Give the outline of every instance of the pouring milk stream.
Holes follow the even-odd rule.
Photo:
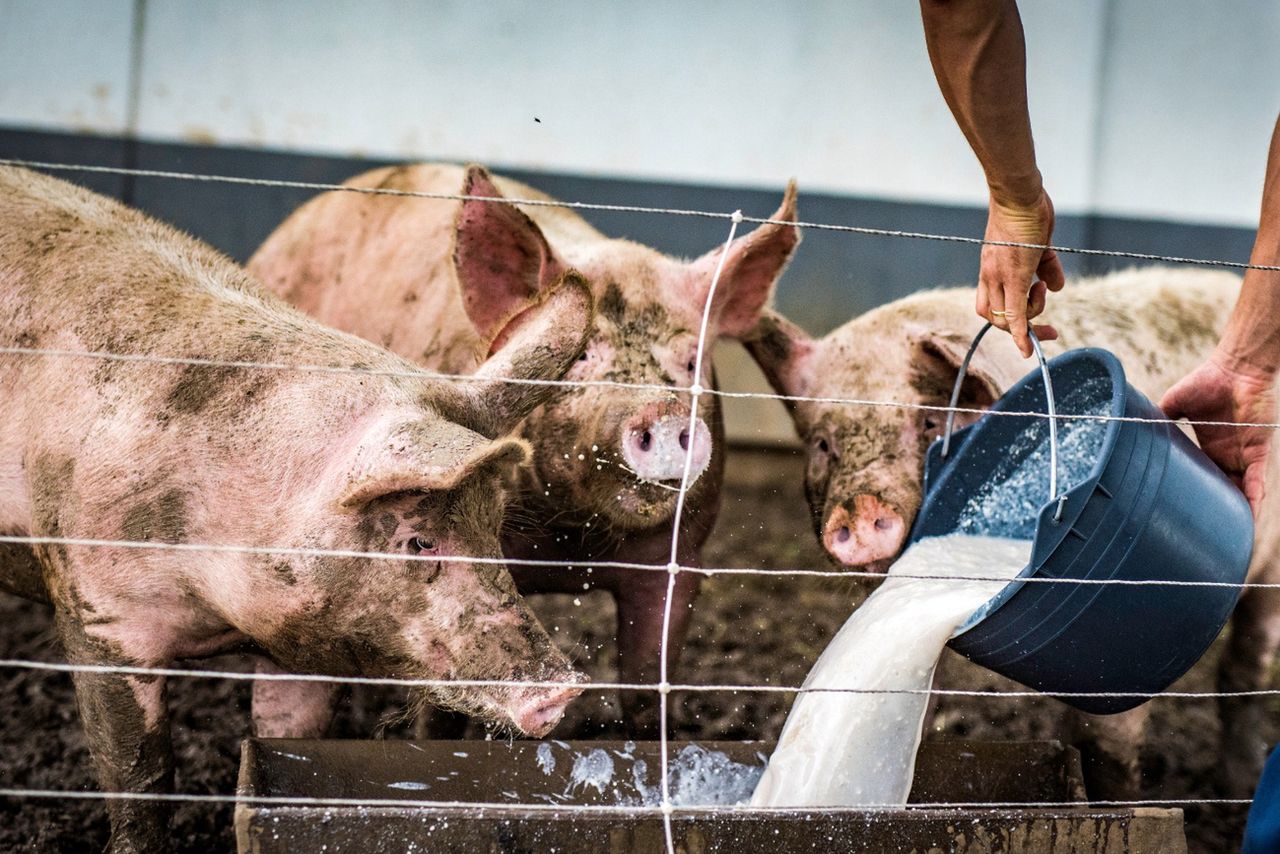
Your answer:
[[[841,628],[805,680],[804,689],[906,689],[907,693],[802,692],[795,702],[767,768],[752,797],[751,806],[781,807],[858,806],[889,808],[907,803],[934,671],[942,649],[956,628],[1024,569],[1031,555],[1031,541],[956,534],[919,540],[894,563],[882,585]],[[960,580],[974,576],[999,580]]]

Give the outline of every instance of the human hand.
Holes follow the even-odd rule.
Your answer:
[[[1211,359],[1194,370],[1167,391],[1158,405],[1172,419],[1185,418],[1195,421],[1220,421],[1270,423],[1276,421],[1275,375],[1235,367],[1216,353]],[[1264,475],[1273,429],[1263,427],[1212,426],[1192,425],[1200,447],[1243,491],[1257,517],[1264,494]]]
[[[1027,331],[1029,320],[1044,312],[1047,290],[1060,291],[1065,283],[1063,270],[1055,251],[986,244],[982,246],[976,312],[995,326],[1010,332],[1023,357],[1033,354]],[[992,197],[984,240],[1048,245],[1052,235],[1055,211],[1049,196],[1042,189],[1039,199],[1029,206],[1001,203]],[[1035,324],[1035,334],[1043,340],[1057,339],[1057,332],[1050,324]]]

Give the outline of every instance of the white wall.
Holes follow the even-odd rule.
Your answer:
[[[1191,219],[1255,227],[1257,222],[1266,153],[1280,103],[1280,4],[1263,0],[1234,0],[1224,3],[1199,0],[1122,0],[1114,3],[1111,44],[1101,97],[1105,119],[1100,125],[1094,205],[1099,210],[1142,217]]]
[[[795,174],[808,189],[905,200],[977,204],[984,198],[980,173],[931,79],[916,4],[905,0],[823,0],[788,4],[756,0],[619,2],[491,0],[483,3],[368,0],[358,3],[220,0],[0,0],[0,125],[118,133],[125,127],[133,11],[144,8],[136,132],[145,138],[371,155],[471,159],[536,169],[746,186],[776,186]],[[1280,8],[1268,1],[1024,0],[1033,119],[1042,165],[1060,209],[1239,225],[1254,223],[1267,136],[1279,106]]]
[[[113,134],[122,133],[126,127],[134,0],[0,0],[0,124]]]

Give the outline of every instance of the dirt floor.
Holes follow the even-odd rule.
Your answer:
[[[834,573],[828,578],[715,577],[705,585],[677,679],[705,683],[799,684],[823,647],[868,590]],[[813,538],[801,492],[799,457],[789,454],[735,451],[729,459],[729,481],[720,521],[705,556],[707,566],[791,568],[828,566]],[[96,788],[67,675],[3,668],[0,681],[0,787],[89,791]],[[227,794],[235,791],[239,740],[249,732],[248,682],[181,678],[170,683],[178,791]],[[1154,701],[1148,740],[1142,757],[1144,798],[1212,797],[1218,727],[1213,701],[1164,699]],[[79,852],[101,850],[107,838],[106,812],[99,801],[0,797],[0,851]],[[941,703],[931,738],[1038,739],[1065,735],[1062,704],[1049,699],[947,698]],[[672,694],[675,739],[776,738],[792,698],[786,694]],[[608,594],[542,597],[535,605],[561,645],[597,680],[613,680],[613,606]],[[0,593],[0,658],[62,660],[46,609]],[[179,852],[234,851],[231,808],[187,803],[176,810],[173,833]],[[1187,832],[1192,852],[1236,851],[1245,809],[1212,806],[1186,810]],[[356,690],[344,704],[332,734],[337,737],[368,737],[384,714],[401,706],[403,695],[391,690]],[[558,738],[621,737],[616,698],[596,693],[580,699],[556,733]],[[1009,690],[1018,686],[948,653],[942,668],[943,687]],[[1212,690],[1215,649],[1177,687],[1183,690]],[[212,668],[244,669],[244,663],[230,657],[206,663]],[[391,727],[385,737],[407,737],[408,726]],[[1267,741],[1275,743],[1280,730],[1273,722]]]

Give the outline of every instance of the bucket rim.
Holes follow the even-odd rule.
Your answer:
[[[1032,539],[1032,553],[1029,563],[996,594],[981,605],[955,629],[950,639],[959,637],[989,617],[1006,604],[1047,561],[1056,546],[1046,545],[1050,532],[1068,524],[1083,508],[1083,502],[1074,499],[1083,493],[1091,492],[1108,464],[1114,449],[1122,422],[1111,420],[1105,422],[1102,444],[1088,474],[1081,481],[1062,490],[1059,498],[1044,502],[1038,511],[1036,527]],[[1122,364],[1116,356],[1103,348],[1088,347],[1072,349],[1049,360],[1048,365],[1051,375],[1054,369],[1081,361],[1091,361],[1104,368],[1111,383],[1111,398],[1106,417],[1115,418],[1123,416],[1129,395],[1126,375]],[[1041,383],[1041,376],[1038,368],[1031,371],[1011,387],[989,408],[988,412],[1008,410],[1012,405],[1011,401],[1029,385]],[[1055,506],[1062,499],[1072,512],[1059,515]],[[966,441],[956,455],[957,461],[971,445]],[[980,420],[966,430],[978,426],[987,416]]]

